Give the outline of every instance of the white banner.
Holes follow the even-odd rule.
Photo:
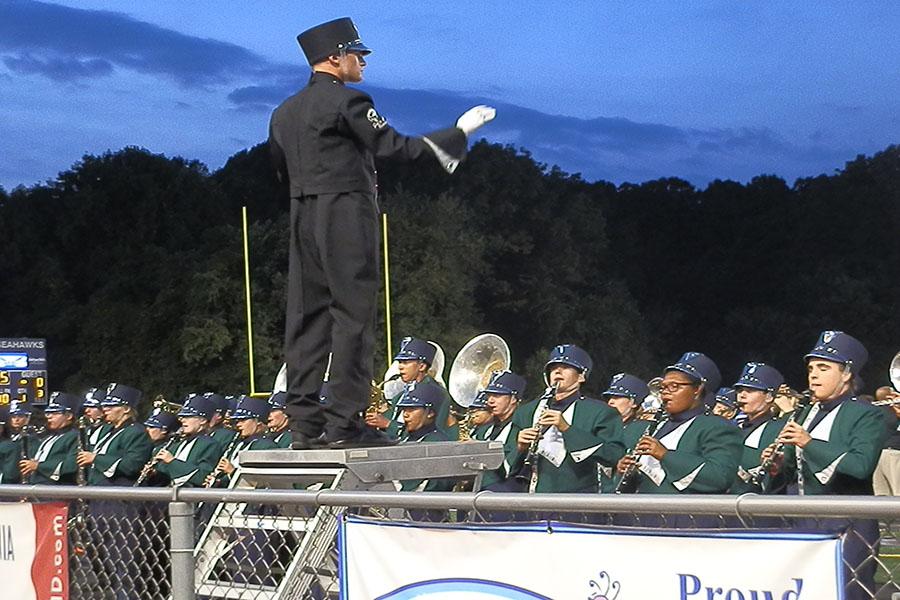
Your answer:
[[[28,504],[24,503],[2,503],[0,507],[0,587],[0,597],[21,600],[64,600],[68,598],[67,505],[58,503]]]
[[[563,524],[430,526],[348,518],[340,526],[341,600],[426,600],[553,599],[630,600],[839,600],[842,586],[840,540],[824,534],[594,529]]]

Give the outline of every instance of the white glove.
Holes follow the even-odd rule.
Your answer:
[[[486,123],[494,119],[496,112],[495,108],[484,105],[480,105],[469,109],[464,114],[460,116],[455,126],[460,129],[468,136],[470,135]]]

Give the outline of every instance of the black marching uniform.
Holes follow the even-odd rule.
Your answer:
[[[291,202],[291,228],[286,319],[285,357],[288,368],[288,409],[292,430],[309,438],[324,432],[328,441],[351,439],[367,430],[359,415],[366,408],[371,378],[378,277],[378,216],[375,157],[410,161],[439,152],[448,171],[465,155],[466,134],[455,127],[429,134],[426,139],[401,135],[376,111],[370,95],[344,85],[339,77],[314,71],[306,87],[279,106],[271,117],[269,143],[280,181],[289,183]],[[298,38],[311,64],[346,49],[367,53],[350,19],[343,19],[310,29]],[[330,351],[333,355],[329,380],[331,401],[323,406],[319,401],[319,393]]]

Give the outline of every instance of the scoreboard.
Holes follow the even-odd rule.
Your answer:
[[[47,402],[47,371],[46,340],[30,338],[0,338],[0,406],[7,405],[10,401],[17,400],[40,406]]]

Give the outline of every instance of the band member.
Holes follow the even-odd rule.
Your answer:
[[[519,431],[513,422],[513,416],[525,392],[526,379],[510,371],[495,371],[483,392],[491,417],[488,422],[476,429],[474,439],[499,441],[506,446],[508,441],[516,439]],[[524,491],[523,481],[510,476],[510,465],[506,459],[498,469],[484,472],[481,488],[501,492],[519,492]]]
[[[238,434],[235,431],[226,426],[226,416],[230,408],[228,399],[223,395],[213,392],[207,392],[201,395],[211,402],[215,410],[210,420],[207,434],[211,437],[218,447],[220,457]],[[233,402],[237,403],[237,397],[235,397]]]
[[[390,442],[388,437],[359,419],[366,407],[372,373],[375,310],[379,283],[375,158],[409,160],[433,156],[451,173],[466,153],[466,137],[495,116],[493,108],[477,107],[467,111],[453,127],[416,138],[399,135],[376,110],[370,96],[344,84],[361,82],[369,49],[361,42],[356,27],[348,17],[314,26],[297,37],[313,72],[307,87],[281,104],[271,117],[269,144],[280,181],[288,184],[291,201],[291,232],[285,346],[289,398],[288,405],[295,448],[306,447],[324,431],[323,443],[339,448]],[[330,376],[332,401],[324,407],[318,403],[319,388],[325,373],[329,352],[333,355]]]
[[[675,363],[666,368],[660,387],[661,397],[667,416],[653,436],[643,435],[634,447],[637,458],[625,455],[616,468],[621,475],[636,461],[637,465],[638,493],[725,493],[733,483],[741,451],[741,434],[734,425],[716,416],[705,415],[705,407],[711,403],[722,379],[714,362],[702,353],[687,352]]]
[[[557,345],[551,352],[544,369],[545,381],[551,386],[543,398],[531,402],[518,409],[513,416],[514,426],[520,429],[515,439],[508,439],[507,458],[512,472],[528,481],[528,491],[533,492],[598,492],[597,465],[614,466],[624,453],[621,422],[617,412],[601,401],[584,396],[580,389],[590,374],[592,363],[588,353],[574,344]]]
[[[268,431],[267,436],[272,440],[276,447],[285,449],[290,447],[292,439],[289,428],[289,419],[285,409],[285,404],[287,396],[287,392],[275,392],[267,399],[271,407],[268,419]]]
[[[414,385],[407,389],[401,396],[397,402],[397,407],[401,410],[404,422],[404,433],[399,443],[420,443],[449,441],[447,435],[436,427],[437,408],[443,401],[443,391],[441,387],[434,383]],[[450,491],[453,487],[453,481],[445,479],[404,480],[398,487],[398,491]]]
[[[10,439],[10,444],[6,458],[2,467],[2,483],[17,483],[28,482],[27,478],[23,480],[19,465],[21,460],[32,455],[40,441],[34,433],[30,424],[32,412],[30,406],[25,402],[14,400],[8,404],[8,413],[9,417],[7,428]]]
[[[710,414],[718,416],[730,421],[735,421],[738,415],[737,392],[732,387],[721,387],[716,391],[715,400]]]
[[[28,479],[31,484],[75,484],[77,468],[75,461],[75,454],[78,444],[78,429],[74,426],[81,399],[77,395],[60,392],[52,392],[44,410],[47,420],[48,435],[34,446],[33,454],[26,459],[19,462],[19,468],[23,479]]]
[[[104,420],[101,403],[106,397],[106,388],[90,388],[84,395],[84,399],[82,403],[82,411],[89,423],[86,439],[85,449],[90,450],[94,448],[99,440],[111,429],[111,425]]]
[[[873,491],[876,496],[900,496],[900,422],[891,429],[873,476]],[[886,406],[896,418],[900,419],[900,394],[890,386],[882,386],[875,391],[875,400],[882,403],[897,402]]]
[[[466,410],[466,418],[470,421],[472,429],[472,436],[480,428],[489,427],[493,417],[490,409],[488,405],[487,395],[483,390],[477,394],[475,399],[472,403]]]
[[[0,484],[7,483],[13,483],[19,480],[20,474],[18,467],[18,461],[20,456],[16,444],[11,438],[7,427],[7,423],[9,419],[8,413],[9,405],[4,406],[0,405]]]
[[[613,408],[619,413],[623,426],[623,442],[626,448],[633,449],[648,427],[648,421],[637,419],[641,404],[650,392],[648,386],[641,378],[625,373],[620,373],[613,376],[606,391],[602,395],[609,406]],[[598,475],[600,479],[600,493],[611,493],[615,490],[614,468],[598,465]]]
[[[746,418],[739,426],[743,435],[742,453],[735,480],[729,492],[737,494],[750,492],[763,493],[785,493],[783,481],[770,478],[769,474],[761,472],[760,468],[762,451],[775,441],[787,419],[777,419],[778,408],[774,403],[779,387],[784,383],[784,378],[778,370],[763,363],[750,362],[745,365],[738,380],[734,385],[737,395],[737,405]]]
[[[216,480],[220,479],[222,484],[227,487],[233,474],[239,466],[239,453],[248,450],[266,450],[276,448],[275,444],[269,439],[265,437],[270,406],[267,400],[245,396],[240,396],[232,415],[232,419],[239,439],[228,454],[220,459],[214,472],[209,476]]]
[[[88,485],[113,486],[132,486],[151,457],[152,443],[143,425],[135,420],[137,407],[143,395],[140,390],[119,383],[110,383],[101,404],[105,419],[112,427],[91,450],[80,451],[76,456],[78,466],[86,468]],[[141,585],[140,564],[135,559],[135,546],[128,541],[140,539],[146,528],[146,519],[137,503],[112,500],[92,500],[89,505],[101,549],[98,553],[102,575],[101,584],[116,591],[116,598],[136,598]]]
[[[79,452],[76,459],[78,466],[88,467],[88,484],[93,485],[132,485],[151,455],[152,444],[143,425],[135,421],[136,408],[142,397],[142,391],[117,383],[111,383],[101,404],[105,419],[112,427],[97,443],[93,450]]]
[[[169,449],[160,449],[155,455],[159,461],[156,470],[174,486],[198,487],[202,485],[206,477],[211,473],[219,459],[218,446],[211,436],[207,435],[208,426],[216,410],[212,401],[204,396],[195,396],[187,400],[177,415],[181,429],[180,439]]]
[[[145,429],[153,445],[153,455],[165,446],[179,427],[179,421],[176,415],[171,413],[156,409],[144,422]]]
[[[824,331],[806,357],[808,382],[813,401],[811,408],[799,421],[787,421],[777,440],[785,445],[782,468],[796,484],[796,491],[802,495],[873,495],[872,476],[887,435],[883,416],[877,408],[855,400],[859,373],[868,359],[868,353],[862,343],[842,331]],[[871,558],[878,548],[878,521],[862,519],[828,519],[823,521],[797,520],[797,526],[803,528],[847,529],[843,548],[847,599],[874,597],[875,561]],[[777,448],[772,444],[763,453],[764,460]]]
[[[404,434],[402,414],[397,405],[398,400],[405,392],[408,387],[423,384],[432,384],[444,389],[428,373],[436,355],[436,348],[426,341],[406,336],[401,342],[400,348],[392,360],[397,361],[401,380],[404,384],[404,390],[389,400],[388,418],[384,414],[367,412],[365,418],[367,425],[383,431],[393,437],[400,437]],[[452,439],[457,439],[455,431],[449,431],[448,422],[451,399],[445,389],[443,395],[443,400],[437,408],[437,427],[446,433]]]

